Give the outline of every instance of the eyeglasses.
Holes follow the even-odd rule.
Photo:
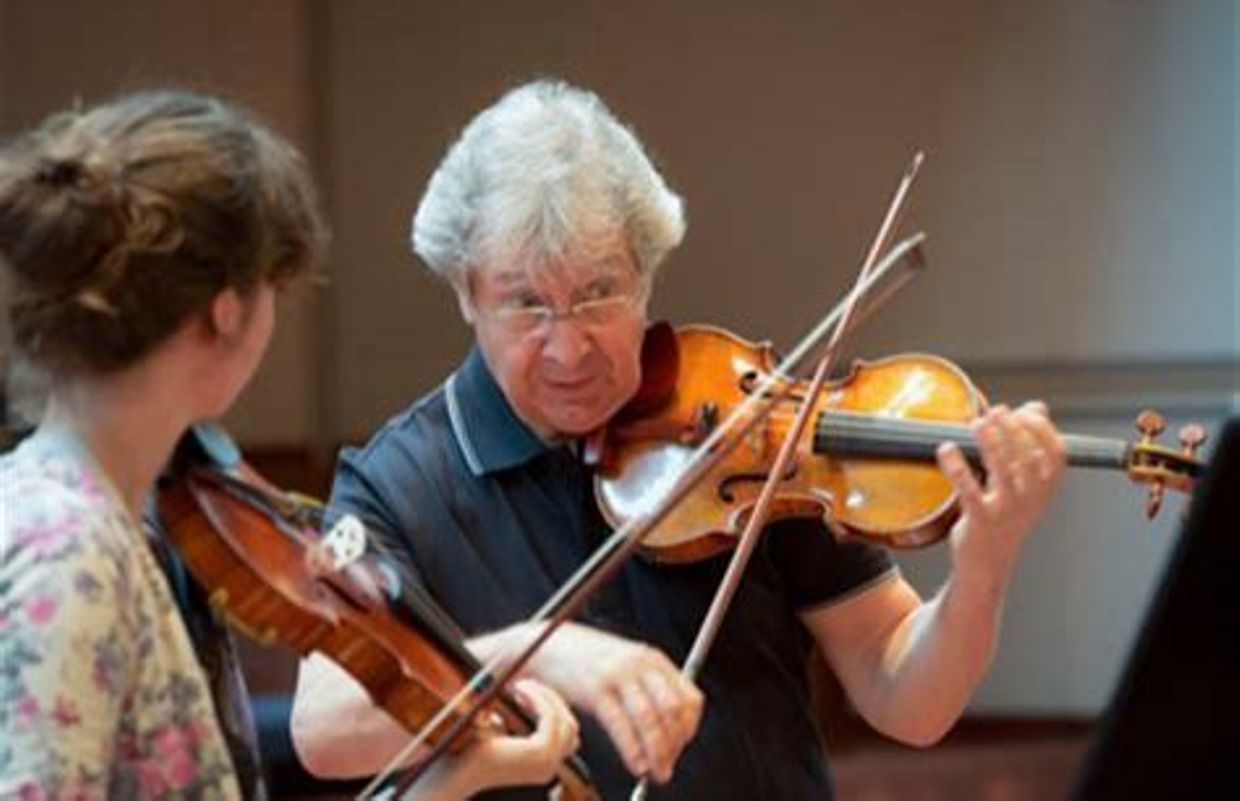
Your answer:
[[[566,309],[559,310],[534,298],[517,298],[483,312],[514,335],[526,336],[549,331],[553,322],[573,320],[588,327],[600,327],[611,323],[630,313],[644,294],[644,285],[632,291],[611,293],[575,302]]]

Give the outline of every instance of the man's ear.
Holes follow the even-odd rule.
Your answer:
[[[450,280],[451,285],[456,296],[459,310],[463,320],[472,327],[476,320],[476,309],[473,303],[472,294],[469,283],[468,274],[463,269],[456,272]]]
[[[207,320],[211,332],[222,339],[230,341],[235,339],[241,335],[245,326],[246,314],[245,305],[241,297],[235,289],[229,288],[216,294],[209,306]]]

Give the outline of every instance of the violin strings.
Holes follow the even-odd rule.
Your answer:
[[[968,424],[910,419],[896,419],[845,411],[826,411],[818,413],[817,432],[827,440],[846,441],[851,444],[873,443],[935,448],[940,442],[953,442],[970,452],[978,447],[976,438]],[[1127,465],[1130,446],[1123,440],[1069,434],[1062,437],[1071,460],[1085,465],[1094,464],[1123,467]],[[775,412],[769,417],[778,425],[771,427],[777,432],[781,430],[778,424],[788,422],[791,416],[789,412]]]

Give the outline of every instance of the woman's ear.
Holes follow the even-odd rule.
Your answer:
[[[231,287],[220,292],[212,299],[208,312],[207,320],[211,333],[227,341],[232,341],[240,337],[244,330],[246,318],[246,310],[244,301],[236,290]]]

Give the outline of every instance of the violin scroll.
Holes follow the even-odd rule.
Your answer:
[[[1183,492],[1190,492],[1203,467],[1197,455],[1207,436],[1205,429],[1198,424],[1189,424],[1181,428],[1178,435],[1180,447],[1179,451],[1160,445],[1156,440],[1167,427],[1163,416],[1154,410],[1146,409],[1137,416],[1135,427],[1141,435],[1140,441],[1133,445],[1129,457],[1128,475],[1135,482],[1148,485],[1145,506],[1146,516],[1152,519],[1160,511],[1167,487]]]

